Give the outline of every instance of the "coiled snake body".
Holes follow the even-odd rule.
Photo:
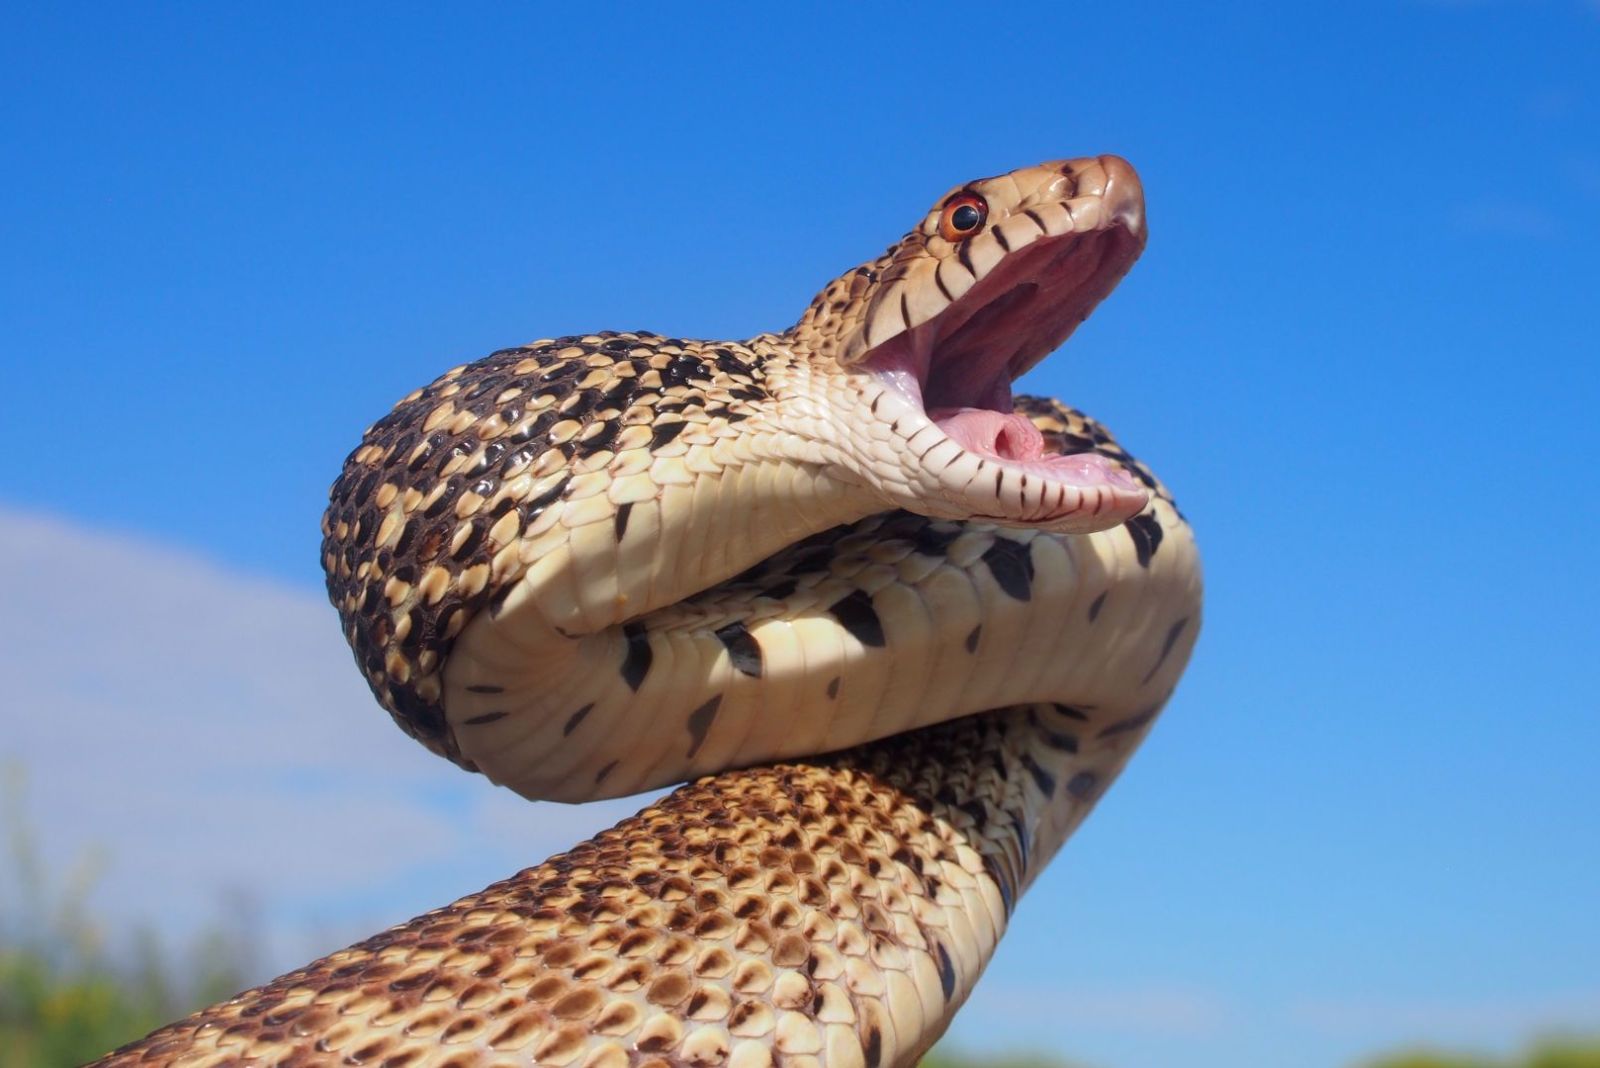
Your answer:
[[[335,485],[323,529],[328,588],[373,691],[402,727],[433,750],[533,798],[581,801],[708,775],[568,853],[168,1027],[109,1056],[105,1064],[474,1066],[911,1065],[942,1032],[993,951],[1018,897],[1114,778],[1176,685],[1199,627],[1200,581],[1192,535],[1162,485],[1091,419],[1051,401],[1012,396],[1010,382],[1057,346],[1122,277],[1144,246],[1143,198],[1133,169],[1114,156],[1044,164],[958,187],[885,254],[830,283],[792,329],[733,344],[618,332],[537,342],[447,372],[369,429]]]

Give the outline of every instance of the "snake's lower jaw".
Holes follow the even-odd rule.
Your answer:
[[[874,375],[874,388],[863,390],[866,411],[859,414],[891,432],[877,435],[856,476],[882,494],[886,507],[899,508],[934,519],[981,522],[1067,534],[1084,534],[1109,529],[1139,514],[1150,501],[1145,487],[1114,461],[1095,453],[1058,454],[1047,444],[1038,428],[1025,414],[974,407],[925,411],[918,390],[905,374],[890,370]],[[1005,405],[1011,404],[1007,383]]]

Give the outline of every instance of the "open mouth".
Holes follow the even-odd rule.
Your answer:
[[[1060,233],[1046,229],[1050,219],[1031,214],[1005,220],[1011,248],[965,291],[934,316],[872,348],[859,365],[927,421],[912,428],[924,462],[940,468],[944,482],[976,487],[978,473],[993,467],[983,494],[1006,498],[994,512],[978,510],[975,517],[1034,523],[1054,521],[1072,513],[1093,512],[1103,520],[1135,513],[1146,503],[1138,483],[1117,464],[1091,452],[1066,456],[1047,451],[1043,436],[1028,417],[1014,412],[1012,382],[1061,345],[1130,268],[1145,245],[1141,197],[1130,167],[1123,188],[1114,199],[1112,181],[1094,203],[1099,210],[1065,214]],[[1038,227],[1027,244],[1018,247],[1015,222]],[[939,450],[929,425],[960,448]],[[1015,475],[1010,493],[1006,493],[1006,474]]]

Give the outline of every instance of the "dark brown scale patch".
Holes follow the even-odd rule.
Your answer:
[[[1003,591],[1016,600],[1027,601],[1031,599],[1031,587],[1035,572],[1031,552],[1031,543],[1018,542],[1007,538],[997,537],[993,544],[984,554],[982,559]]]
[[[1085,771],[1074,775],[1068,782],[1066,788],[1068,794],[1076,800],[1085,801],[1091,798],[1098,783],[1098,778],[1094,773]]]
[[[947,1004],[953,998],[956,984],[956,976],[954,967],[948,952],[943,943],[935,941],[934,945],[943,996]]]
[[[516,587],[516,583],[505,582],[492,594],[486,605],[490,612],[492,618],[497,618],[502,610],[506,600]]]
[[[693,758],[701,747],[708,731],[717,714],[722,699],[721,695],[715,695],[690,713],[687,724],[691,742],[687,754],[687,758]]]
[[[570,715],[563,727],[563,736],[570,735],[581,723],[594,707],[594,703],[590,702],[579,708]]]
[[[626,641],[626,650],[620,673],[624,680],[633,691],[637,691],[648,673],[653,659],[653,654],[646,629],[642,623],[635,621],[624,625],[623,630]]]
[[[682,420],[670,422],[657,422],[654,426],[652,432],[651,448],[657,449],[671,442],[689,426],[688,422]]]
[[[595,780],[596,785],[603,783],[606,778],[613,772],[620,761],[614,760],[605,765],[596,773]]]
[[[1080,745],[1078,738],[1072,735],[1053,731],[1039,723],[1036,727],[1036,732],[1044,744],[1059,751],[1074,754],[1078,753]]]
[[[979,624],[974,626],[967,636],[964,643],[967,653],[975,653],[977,649],[983,626]]]
[[[626,502],[618,506],[614,520],[614,532],[615,540],[620,543],[624,537],[633,505],[633,502]]]
[[[783,600],[794,594],[797,588],[796,581],[788,580],[767,588],[759,595],[777,600]]]
[[[865,1061],[867,1068],[881,1068],[882,1060],[882,1034],[876,1023],[867,1026],[863,1044]]]
[[[856,590],[829,607],[829,611],[851,635],[865,647],[880,648],[887,644],[881,621],[874,606],[870,595],[862,590]]]
[[[686,354],[674,356],[661,373],[661,380],[667,389],[680,389],[689,385],[693,382],[709,385],[712,378],[710,371],[697,359]]]
[[[1162,666],[1172,650],[1176,642],[1189,623],[1189,618],[1185,617],[1179,620],[1170,627],[1164,639],[1162,648],[1155,662],[1141,681],[1141,684],[1148,683],[1151,679]]]
[[[1135,715],[1112,724],[1099,732],[1098,737],[1103,738],[1140,729],[1152,721],[1159,711],[1159,706],[1154,706],[1140,712]]]
[[[1109,591],[1102,591],[1091,603],[1088,610],[1088,618],[1091,623],[1096,620],[1107,598]]]
[[[646,991],[646,999],[654,1005],[674,1005],[686,998],[691,990],[692,982],[687,975],[677,972],[670,972],[657,978]]]
[[[1023,765],[1041,792],[1047,797],[1053,797],[1056,787],[1056,782],[1053,776],[1037,763],[1031,754],[1025,753],[1022,758]]]
[[[761,647],[742,621],[735,621],[717,629],[714,633],[728,652],[733,667],[746,676],[760,678],[763,672],[763,659]]]
[[[1152,512],[1144,512],[1126,521],[1124,525],[1131,537],[1134,545],[1137,559],[1141,567],[1148,568],[1162,541],[1164,532],[1159,521]]]
[[[609,419],[595,424],[601,428],[598,432],[580,435],[575,448],[575,457],[582,459],[610,449],[614,443],[621,426],[619,419]]]
[[[493,711],[472,717],[464,721],[465,725],[472,726],[484,725],[499,721],[507,716],[509,712],[503,711]]]
[[[826,689],[826,694],[828,699],[832,700],[837,698],[840,689],[841,681],[841,677],[835,676],[828,683]]]

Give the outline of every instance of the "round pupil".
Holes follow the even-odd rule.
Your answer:
[[[955,230],[963,232],[974,229],[981,223],[981,215],[977,208],[969,204],[964,204],[956,208],[951,217],[951,224]]]

